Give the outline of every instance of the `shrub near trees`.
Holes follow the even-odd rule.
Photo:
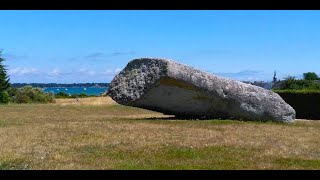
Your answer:
[[[26,87],[18,88],[10,88],[8,92],[11,97],[11,102],[16,103],[53,103],[54,101],[54,94],[50,93],[45,93],[42,89],[38,88],[34,88],[30,86],[24,86]]]
[[[59,98],[57,99],[64,98],[81,98],[92,97],[96,97],[96,95],[88,95],[85,93],[75,94],[71,95],[71,96],[64,92],[60,92],[56,94],[55,93],[55,98]]]
[[[319,79],[316,73],[313,72],[303,73],[304,79],[294,79],[296,78],[292,76],[288,76],[285,80],[280,82],[278,86],[275,88],[273,89],[278,90],[292,90],[311,91],[320,91],[320,86]]]

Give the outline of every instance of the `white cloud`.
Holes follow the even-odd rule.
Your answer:
[[[48,72],[48,75],[51,76],[56,76],[60,75],[60,73],[59,69],[55,68],[57,69],[53,69],[52,71]]]
[[[91,70],[86,72],[88,75],[95,75],[96,73],[97,72]]]
[[[108,69],[106,70],[101,74],[108,75],[113,75],[115,73],[111,70]]]
[[[115,73],[119,73],[122,69],[120,68],[116,68],[115,71]]]
[[[89,71],[85,68],[83,68],[79,69],[80,74],[81,73],[85,73],[83,72]]]
[[[113,69],[106,69],[102,74],[109,76],[114,76],[119,73],[122,69],[123,68],[117,68]]]
[[[35,74],[39,73],[39,70],[35,68],[19,67],[15,68],[10,70],[8,70],[8,74],[11,75],[22,75],[31,74]]]
[[[100,58],[105,56],[105,54],[100,52],[95,52],[97,53],[92,53],[85,56],[85,58],[89,59],[94,58]]]
[[[233,73],[213,73],[217,75],[233,79],[243,81],[272,81],[273,73],[274,72],[267,73],[263,71],[247,70],[242,71]]]
[[[88,75],[92,76],[97,74],[96,71],[90,70],[86,68],[81,68],[81,70],[80,68],[78,72],[83,75]]]
[[[63,69],[59,68],[54,68],[46,70],[28,67],[16,67],[8,70],[8,74],[13,82],[62,82],[60,83],[68,82],[72,83],[73,82],[110,82],[116,74],[118,74],[123,68],[113,68],[98,71],[98,70],[88,68],[84,67],[80,67],[77,69],[71,69],[67,71],[63,71]]]
[[[136,53],[133,51],[118,51],[111,53],[110,56],[119,56],[132,55]]]

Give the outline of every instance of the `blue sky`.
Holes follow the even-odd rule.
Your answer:
[[[169,58],[184,64],[190,65],[205,71],[239,80],[258,80],[271,81],[275,69],[279,79],[289,75],[301,77],[302,73],[310,71],[320,74],[320,11],[163,11],[95,11],[0,11],[1,24],[0,33],[0,49],[3,49],[3,55],[7,59],[6,63],[12,82],[58,82],[62,83],[93,82],[110,82],[117,72],[124,68],[131,59],[142,57],[154,57]]]

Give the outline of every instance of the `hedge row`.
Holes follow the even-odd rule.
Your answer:
[[[300,90],[296,91],[292,90],[275,90],[275,92],[279,94],[285,101],[295,109],[296,113],[296,118],[301,119],[309,119],[320,120],[320,91],[306,90]]]
[[[279,93],[284,93],[299,94],[318,94],[316,93],[320,94],[320,90],[313,90],[305,89],[297,90],[293,90],[287,89],[289,90],[273,90],[274,92]]]

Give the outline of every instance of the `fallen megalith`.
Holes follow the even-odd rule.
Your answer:
[[[118,74],[112,80],[108,94],[119,104],[138,107],[178,116],[208,119],[216,118],[246,120],[265,121],[294,122],[296,114],[295,110],[282,99],[278,94],[260,87],[244,83],[205,72],[176,62],[171,60],[155,58],[141,58],[130,61],[124,69]]]

